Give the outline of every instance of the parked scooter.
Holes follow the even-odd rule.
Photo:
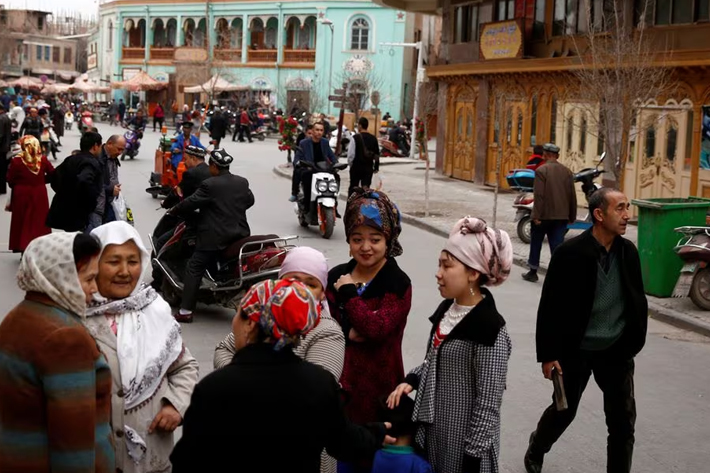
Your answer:
[[[531,243],[531,227],[532,223],[531,216],[534,203],[533,184],[535,172],[529,169],[514,169],[505,177],[510,187],[521,192],[514,201],[513,206],[516,210],[517,236],[525,243]],[[604,161],[607,153],[603,152],[596,168],[585,168],[574,175],[574,183],[582,182],[582,190],[588,203],[592,194],[602,186],[593,181],[605,171],[599,168]],[[567,229],[586,230],[593,225],[591,214],[587,213],[585,217],[577,220],[573,223],[568,225]]]
[[[280,237],[276,235],[256,235],[233,242],[223,253],[218,262],[205,273],[198,294],[198,302],[206,304],[215,304],[233,308],[233,301],[243,296],[252,285],[263,280],[277,278],[282,263],[288,251],[296,246],[298,236]],[[152,256],[154,287],[158,287],[165,300],[173,306],[179,306],[184,286],[185,262],[194,250],[194,236],[186,234],[186,224],[175,217],[166,213],[158,223],[154,231],[149,237],[153,251]],[[168,242],[156,251],[156,239],[175,228]]]
[[[302,169],[312,171],[310,202],[304,202],[304,195],[301,191],[294,207],[299,223],[303,227],[318,224],[322,238],[329,239],[332,235],[335,227],[336,215],[336,205],[339,194],[340,185],[335,177],[339,171],[347,168],[348,163],[340,163],[332,165],[320,161],[317,165],[304,161],[299,161],[298,166]]]
[[[142,134],[140,129],[133,125],[126,126],[127,130],[124,134],[124,138],[126,142],[126,145],[120,159],[123,161],[127,157],[133,159],[138,155],[141,142],[140,143],[140,139]]]
[[[710,310],[710,264],[710,227],[700,227],[687,226],[674,229],[683,235],[674,249],[677,255],[684,261],[684,265],[681,269],[679,277],[673,292],[673,297],[689,297],[696,306],[704,310]]]

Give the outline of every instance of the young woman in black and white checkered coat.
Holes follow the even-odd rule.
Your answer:
[[[491,292],[482,286],[495,286],[501,284],[509,275],[512,263],[512,245],[507,233],[489,228],[483,220],[466,216],[454,226],[439,259],[439,269],[436,276],[440,292],[445,299],[430,319],[433,325],[424,362],[407,375],[404,383],[400,384],[387,400],[390,407],[397,405],[401,396],[417,391],[413,420],[419,424],[415,443],[425,454],[435,473],[499,473],[498,463],[500,444],[500,412],[511,348],[511,344],[503,318],[498,312]]]

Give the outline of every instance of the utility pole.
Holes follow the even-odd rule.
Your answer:
[[[424,80],[425,71],[423,65],[422,42],[421,41],[414,43],[380,43],[381,46],[400,47],[411,47],[416,48],[418,52],[417,59],[417,70],[415,88],[415,94],[413,112],[411,136],[410,158],[414,160],[416,151],[416,123],[418,118],[420,90],[421,84]]]

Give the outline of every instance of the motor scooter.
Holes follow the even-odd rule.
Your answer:
[[[242,297],[253,284],[268,279],[276,279],[286,254],[293,248],[297,246],[298,236],[254,235],[234,242],[223,252],[216,264],[207,270],[202,280],[198,294],[198,302],[206,304],[217,304],[224,307],[234,308],[234,301]],[[186,224],[167,212],[159,221],[154,231],[149,237],[152,248],[153,284],[162,294],[164,299],[173,306],[179,306],[184,288],[185,264],[194,250],[195,238],[190,232]],[[168,232],[172,232],[170,239],[159,248],[156,248],[157,239]]]
[[[533,184],[535,171],[528,169],[515,169],[510,171],[506,177],[507,182],[512,189],[520,191],[519,195],[515,198],[513,206],[516,210],[517,236],[525,243],[531,243],[531,227],[532,223],[531,216],[534,204]],[[596,191],[602,187],[593,181],[605,171],[598,168],[605,160],[606,152],[603,152],[596,168],[586,168],[573,175],[574,182],[582,183],[582,189],[588,204],[590,196]],[[568,225],[566,230],[585,230],[591,227],[593,223],[591,215],[588,211],[584,218],[578,218],[575,222]]]
[[[341,134],[341,140],[340,157],[344,157],[348,155],[347,154],[348,147],[351,142],[353,138],[353,133],[344,126],[343,126]],[[337,140],[338,132],[337,128],[331,132],[331,136],[329,142],[330,147],[334,150],[338,149],[337,148]]]
[[[684,264],[680,271],[679,278],[672,293],[673,297],[689,297],[696,306],[704,310],[710,310],[710,227],[683,226],[674,230],[683,235],[674,249],[677,255],[683,260]]]
[[[126,126],[127,130],[124,134],[124,138],[126,142],[125,148],[120,158],[123,161],[127,157],[133,159],[138,155],[141,142],[140,141],[142,134],[142,130],[134,125]]]
[[[92,112],[88,111],[81,112],[81,117],[79,127],[80,125],[80,131],[81,135],[92,129],[94,126],[93,120],[93,116]]]
[[[339,194],[340,185],[336,178],[337,172],[348,167],[348,163],[340,163],[333,165],[323,162],[315,164],[301,160],[297,165],[301,170],[313,172],[311,183],[310,202],[305,202],[303,191],[299,194],[298,199],[294,206],[294,210],[298,217],[299,224],[303,227],[307,227],[311,225],[318,225],[323,238],[328,239],[332,236],[335,226],[336,216],[336,205]]]

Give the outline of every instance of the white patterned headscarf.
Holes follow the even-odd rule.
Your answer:
[[[92,319],[101,316],[115,317],[117,324],[117,351],[126,411],[138,407],[154,395],[170,367],[182,354],[183,346],[179,325],[172,315],[170,306],[147,283],[151,266],[150,257],[138,232],[134,227],[123,221],[116,221],[100,226],[91,232],[100,240],[102,252],[110,245],[122,245],[132,240],[136,244],[141,254],[142,269],[140,279],[131,294],[125,299],[111,300],[99,295],[94,295],[95,303],[87,310],[87,316]],[[94,321],[86,326],[91,332],[96,329]]]
[[[29,292],[36,292],[45,294],[61,307],[80,316],[84,316],[86,311],[86,297],[81,286],[73,253],[73,246],[74,240],[78,233],[52,233],[33,240],[27,248],[22,258],[17,275],[18,286],[23,290]]]

